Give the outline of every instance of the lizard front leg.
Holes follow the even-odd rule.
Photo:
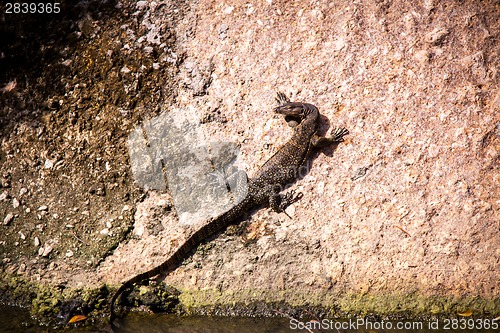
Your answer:
[[[327,137],[314,134],[311,139],[311,144],[316,147],[324,147],[335,143],[339,143],[344,141],[343,137],[350,133],[347,129],[339,127],[340,128],[334,128],[331,133],[331,135]]]
[[[269,205],[271,209],[278,213],[286,213],[284,214],[291,218],[285,211],[287,207],[301,199],[303,196],[302,192],[297,193],[293,190],[288,191],[286,194],[282,195],[280,193],[281,189],[281,185],[274,185],[271,192],[269,196]]]

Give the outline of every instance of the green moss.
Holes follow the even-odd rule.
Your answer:
[[[87,321],[91,324],[100,321],[104,310],[107,311],[108,305],[109,292],[106,286],[98,288],[69,288],[32,282],[17,276],[12,277],[5,274],[0,277],[1,301],[5,303],[25,307],[29,309],[32,316],[38,320],[41,324],[48,325],[63,325],[67,321],[68,317],[74,314],[92,314],[94,317]]]
[[[62,293],[53,288],[46,286],[39,285],[35,287],[36,289],[36,297],[32,300],[31,307],[31,312],[34,316],[39,318],[50,317],[54,317],[59,313],[58,305],[62,303],[63,297]]]
[[[475,316],[484,317],[497,316],[500,312],[500,297],[487,299],[476,296],[472,297],[466,296],[461,297],[443,296],[429,296],[418,292],[385,294],[362,294],[346,293],[340,294],[326,293],[302,292],[295,290],[288,290],[277,292],[260,290],[228,291],[223,292],[213,289],[194,290],[184,290],[179,297],[182,306],[189,313],[199,313],[201,308],[204,314],[239,304],[251,304],[257,302],[262,302],[268,304],[285,304],[292,308],[310,307],[326,309],[332,316],[342,317],[376,315],[391,318],[405,318],[409,319],[428,318],[435,316],[450,317],[466,310],[471,310]],[[266,313],[257,313],[257,315],[269,315]]]

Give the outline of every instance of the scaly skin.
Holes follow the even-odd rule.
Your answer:
[[[253,178],[248,180],[248,193],[242,201],[228,211],[211,220],[188,238],[167,260],[160,265],[146,272],[139,274],[125,282],[112,297],[110,307],[110,321],[112,328],[116,328],[114,321],[117,317],[114,311],[114,304],[116,300],[123,292],[142,280],[149,279],[160,274],[166,275],[177,268],[183,261],[192,249],[207,238],[224,229],[235,221],[251,208],[267,203],[275,212],[284,212],[285,208],[302,197],[302,193],[296,194],[291,190],[283,196],[279,194],[286,186],[294,182],[298,177],[300,170],[304,165],[313,147],[322,147],[343,141],[343,137],[349,133],[345,128],[339,128],[334,130],[331,137],[322,137],[316,134],[320,112],[315,105],[304,103],[290,102],[284,94],[278,93],[277,99],[279,106],[274,109],[275,113],[284,115],[287,122],[294,130],[292,137],[264,164]]]

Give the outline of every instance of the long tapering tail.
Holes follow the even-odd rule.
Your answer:
[[[113,330],[117,329],[114,322],[117,317],[114,306],[117,298],[134,285],[139,282],[161,274],[167,275],[178,267],[186,257],[188,253],[196,247],[199,243],[226,227],[238,218],[241,214],[252,206],[252,198],[248,195],[244,200],[226,212],[214,219],[212,219],[188,238],[166,261],[150,270],[143,273],[139,274],[128,280],[118,289],[111,299],[110,306],[110,323]]]

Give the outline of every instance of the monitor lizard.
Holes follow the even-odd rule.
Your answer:
[[[116,329],[114,322],[117,317],[114,311],[114,304],[116,300],[123,292],[139,282],[156,276],[160,274],[167,274],[175,269],[180,265],[191,250],[204,240],[225,228],[234,222],[251,208],[265,204],[278,213],[284,212],[287,206],[291,205],[302,197],[301,193],[296,194],[292,189],[284,195],[279,194],[283,189],[297,179],[301,168],[305,163],[313,147],[324,147],[336,143],[340,143],[348,132],[345,128],[334,128],[330,137],[321,136],[317,134],[320,113],[317,107],[308,103],[291,102],[283,93],[279,92],[276,99],[279,106],[273,109],[275,113],[283,115],[289,126],[293,127],[292,137],[263,165],[253,178],[248,179],[248,191],[244,199],[229,210],[215,218],[209,220],[205,225],[195,232],[163,263],[126,281],[116,292],[110,302],[110,325]]]

